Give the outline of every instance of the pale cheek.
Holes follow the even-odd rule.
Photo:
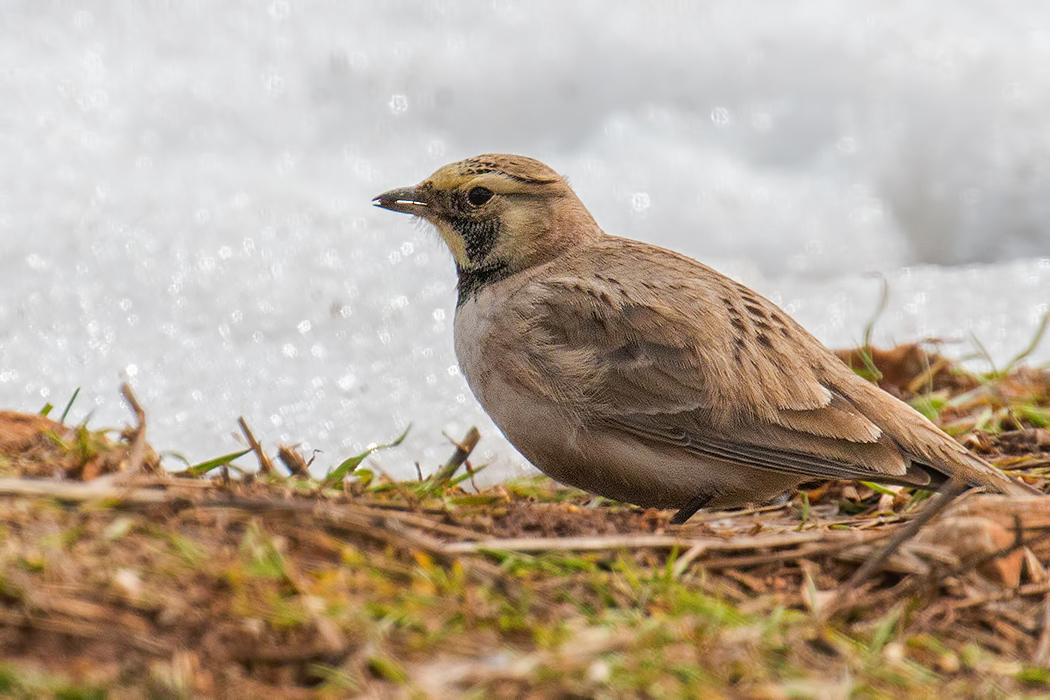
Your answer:
[[[438,232],[451,252],[458,267],[468,267],[470,264],[462,237],[455,230],[445,223],[438,224]]]
[[[503,234],[497,246],[497,253],[499,257],[513,259],[531,254],[538,248],[548,227],[544,222],[549,220],[549,215],[545,218],[543,212],[537,211],[530,207],[522,207],[504,212],[502,216],[503,228]]]

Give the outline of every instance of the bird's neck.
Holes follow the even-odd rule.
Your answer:
[[[499,260],[489,264],[469,268],[457,266],[458,281],[457,286],[458,295],[457,308],[465,303],[485,287],[505,279],[514,273],[505,261]]]

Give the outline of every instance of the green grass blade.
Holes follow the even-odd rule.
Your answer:
[[[189,467],[186,471],[193,476],[200,476],[218,467],[228,464],[234,460],[252,451],[251,448],[218,457]]]
[[[863,338],[863,343],[865,350],[870,350],[872,346],[871,340],[873,335],[874,328],[886,309],[888,304],[889,296],[889,287],[887,279],[883,275],[879,274],[878,276],[882,284],[880,298],[877,306],[873,314],[864,327]]]
[[[187,467],[192,466],[191,462],[181,453],[169,450],[165,450],[160,452],[158,455],[161,460],[170,457],[180,461]]]
[[[991,370],[984,376],[990,379],[996,379],[1000,378],[1005,374],[997,368],[991,355],[981,342],[976,335],[971,332],[970,339],[978,351],[978,356],[986,361]]]
[[[1008,362],[1005,372],[1009,373],[1014,370],[1028,357],[1034,352],[1041,342],[1050,324],[1050,312],[1046,312],[1043,316],[1039,325],[1028,345],[1016,356]]]
[[[860,483],[876,493],[893,497],[897,495],[894,491],[880,484],[867,481],[861,481]]]
[[[65,407],[60,417],[59,422],[64,424],[69,413],[74,403],[78,396],[81,389],[80,387],[77,387],[70,398]]]
[[[449,481],[448,486],[453,487],[475,476],[490,465],[487,463],[476,467],[473,467],[471,471],[467,472],[456,477]]]
[[[351,473],[370,455],[377,451],[394,447],[400,445],[406,437],[412,426],[410,424],[401,435],[393,441],[389,443],[377,445],[359,454],[345,460],[341,463],[326,476],[323,482],[323,487],[332,487],[340,483],[345,477]]]

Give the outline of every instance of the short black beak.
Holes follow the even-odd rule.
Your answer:
[[[373,205],[393,211],[410,214],[417,216],[424,216],[429,205],[419,197],[416,187],[408,187],[388,191],[376,197],[372,200]]]

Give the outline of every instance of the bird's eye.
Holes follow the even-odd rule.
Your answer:
[[[491,190],[483,187],[474,187],[468,192],[467,197],[468,202],[473,206],[478,207],[482,206],[492,198],[494,194]]]

